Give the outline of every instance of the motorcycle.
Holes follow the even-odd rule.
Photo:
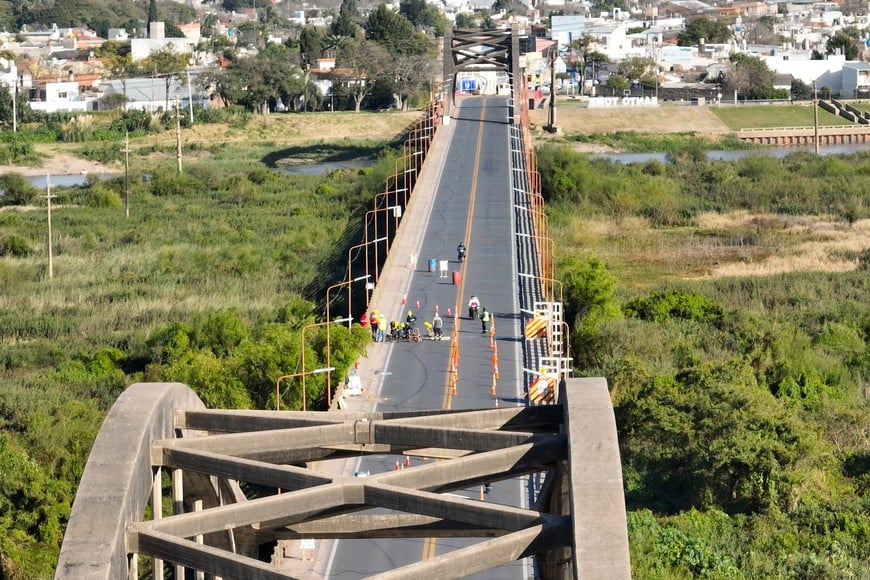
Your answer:
[[[469,316],[469,318],[473,320],[474,319],[478,318],[479,312],[479,307],[477,306],[469,306],[468,312]]]
[[[464,260],[466,256],[466,252],[464,249],[460,249],[459,251],[458,249],[458,260],[461,264]]]

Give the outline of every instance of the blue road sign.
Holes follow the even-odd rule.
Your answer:
[[[465,78],[461,80],[461,85],[460,87],[462,91],[472,91],[476,90],[477,86],[477,80],[472,78]]]

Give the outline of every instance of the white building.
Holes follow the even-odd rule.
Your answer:
[[[810,86],[815,82],[818,88],[827,87],[833,94],[840,94],[843,90],[843,68],[846,61],[844,55],[829,55],[826,60],[811,60],[811,53],[800,51],[779,51],[774,55],[761,55],[760,57],[772,71],[778,74],[790,74],[793,78],[797,79]]]
[[[864,62],[844,62],[842,69],[842,86],[841,95],[845,98],[866,98],[870,97],[870,63]]]
[[[29,104],[33,110],[40,111],[47,113],[64,112],[82,112],[88,110],[88,101],[80,93],[79,83],[73,81],[65,82],[48,82],[45,86],[45,100],[41,101],[30,101]]]

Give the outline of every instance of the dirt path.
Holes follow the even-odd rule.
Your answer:
[[[122,167],[101,164],[76,157],[70,154],[58,153],[52,153],[43,163],[43,167],[33,167],[17,165],[0,165],[0,174],[13,172],[26,176],[57,175],[77,175],[117,173],[124,171]]]

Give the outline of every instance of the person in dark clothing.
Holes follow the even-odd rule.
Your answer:
[[[482,326],[482,333],[487,333],[488,327],[490,320],[490,315],[489,311],[485,307],[481,307],[480,318]]]
[[[441,318],[437,312],[436,312],[433,318],[432,324],[434,336],[434,340],[441,340],[443,333],[443,322]]]

